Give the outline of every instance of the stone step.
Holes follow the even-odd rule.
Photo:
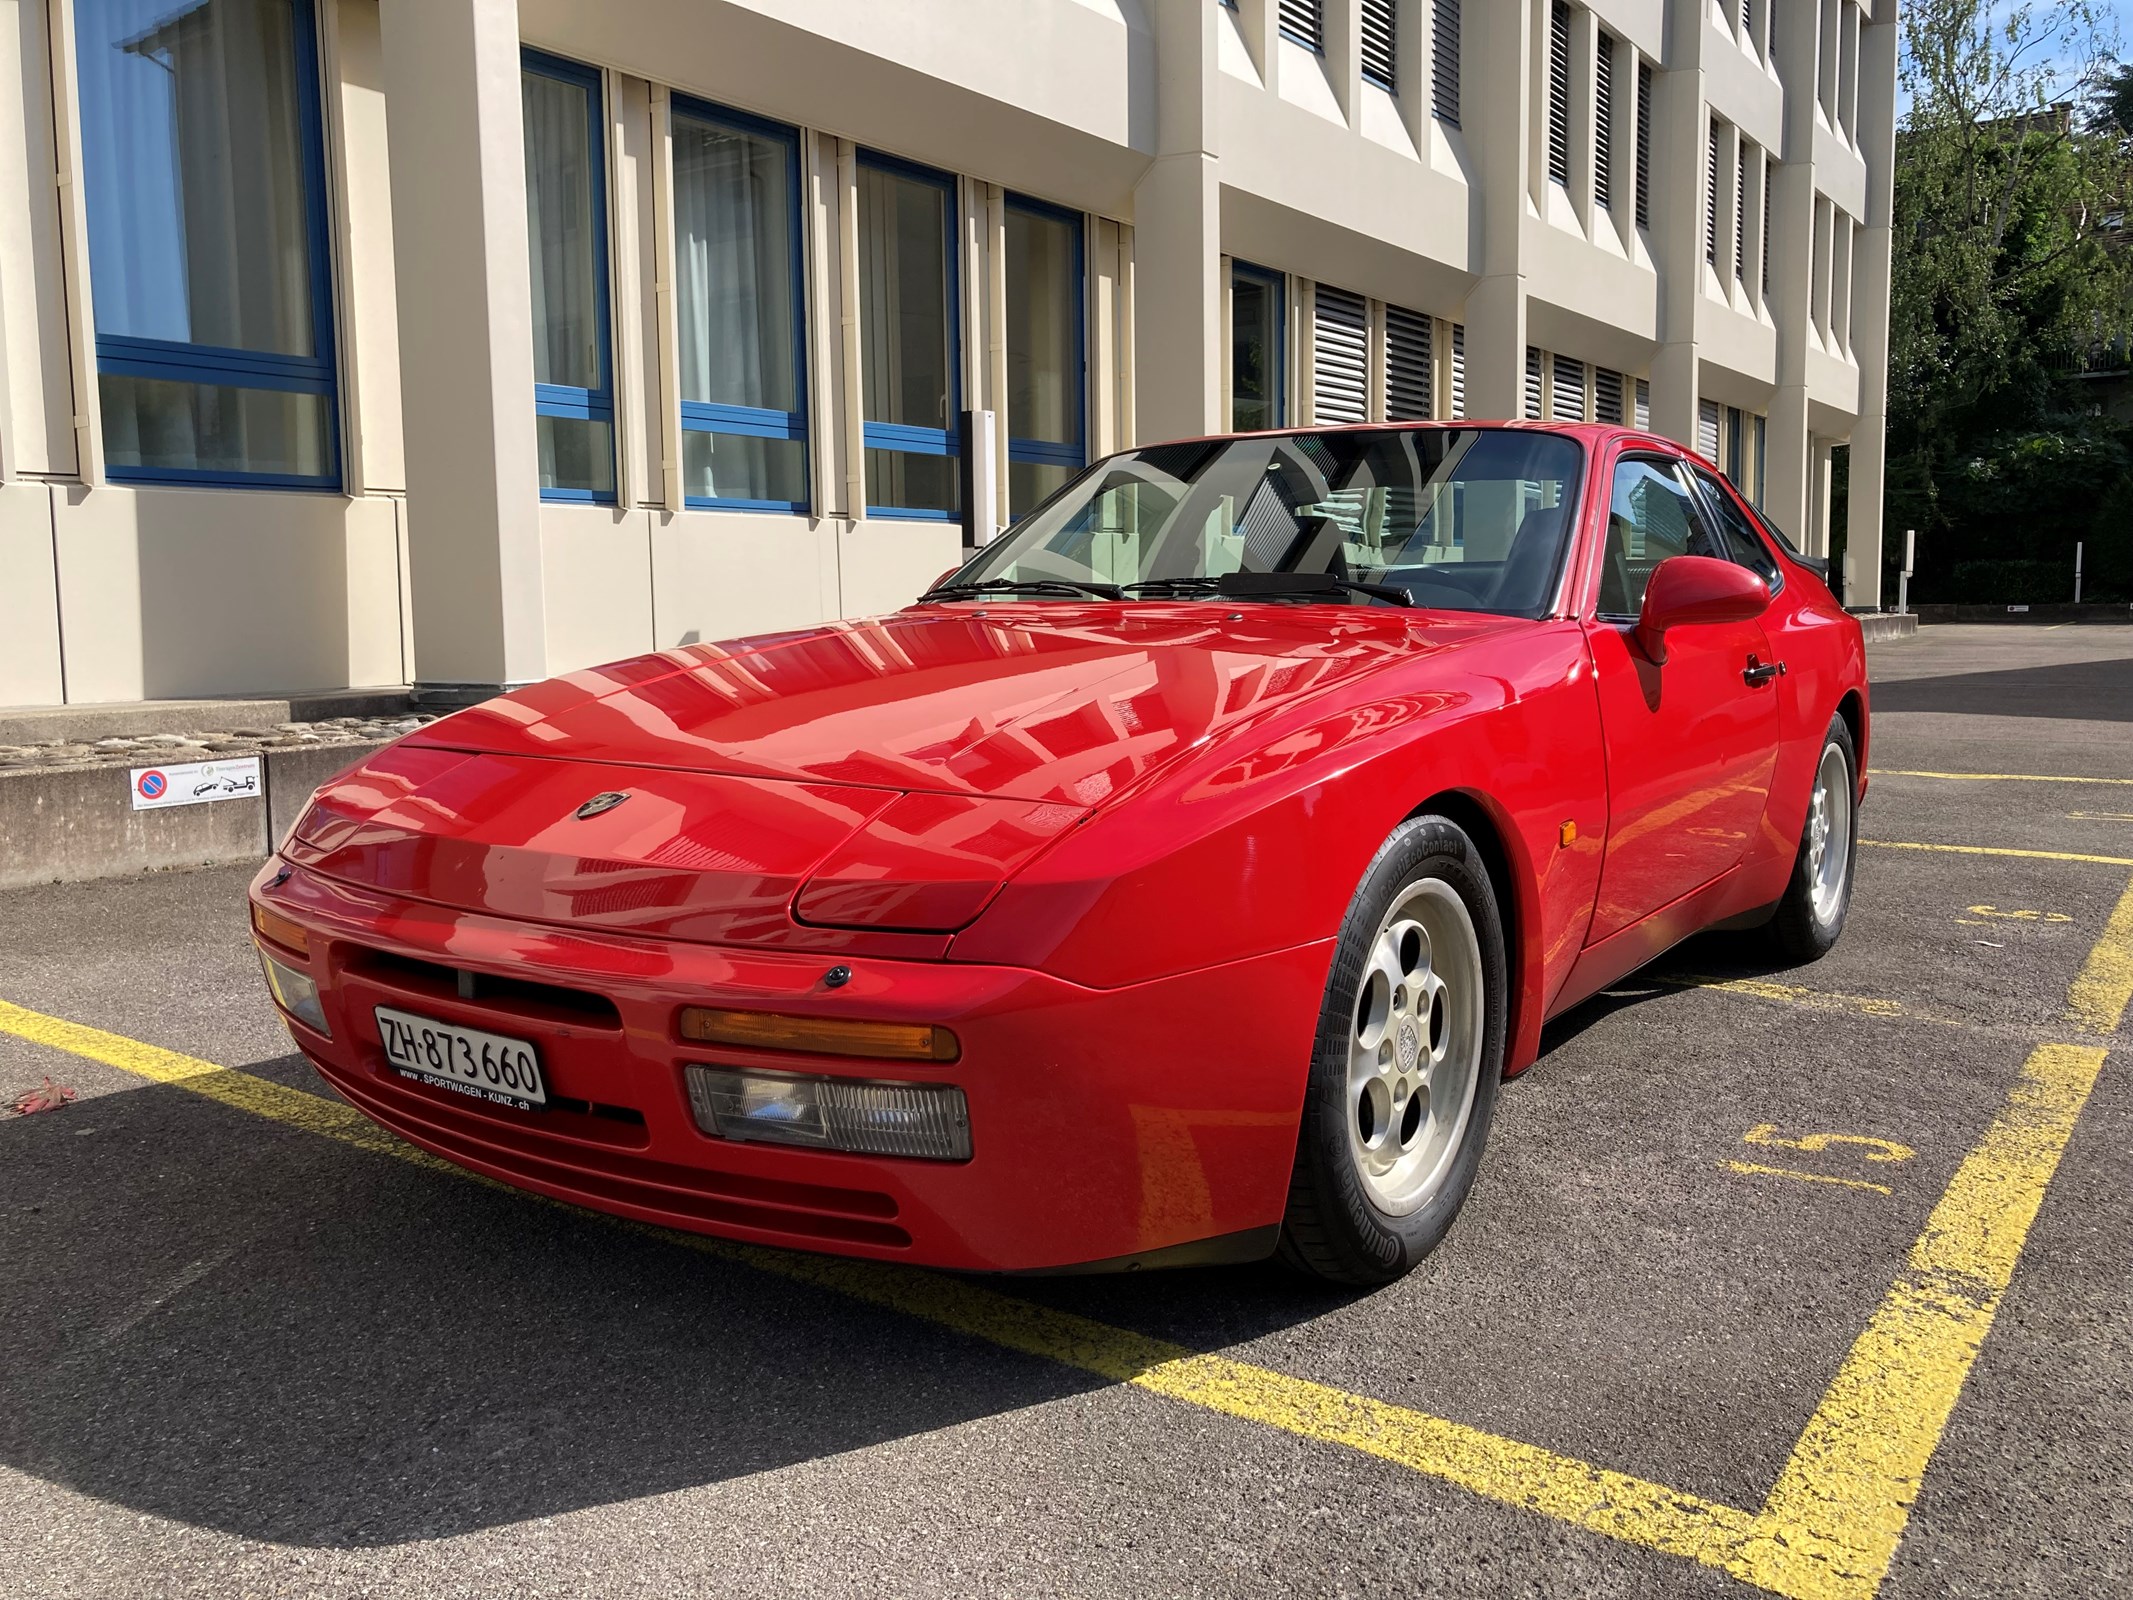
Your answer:
[[[310,692],[277,699],[249,698],[172,699],[40,707],[0,707],[0,746],[61,742],[90,743],[103,738],[129,738],[243,728],[270,729],[289,722],[316,722],[344,716],[368,717],[400,715],[412,707],[410,691],[402,685],[383,688]]]

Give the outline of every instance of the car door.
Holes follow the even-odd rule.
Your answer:
[[[1742,860],[1767,806],[1779,729],[1778,703],[1769,669],[1771,649],[1760,621],[1683,627],[1668,632],[1665,664],[1653,664],[1637,643],[1633,632],[1650,574],[1662,560],[1684,554],[1733,558],[1721,532],[1713,527],[1679,460],[1656,454],[1624,454],[1613,467],[1596,607],[1587,624],[1595,668],[1607,768],[1610,826],[1589,943],[1605,939],[1718,878]]]

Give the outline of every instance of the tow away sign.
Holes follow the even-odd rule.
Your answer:
[[[225,760],[176,764],[132,770],[130,786],[132,807],[135,811],[260,796],[262,789],[261,761],[257,756]]]

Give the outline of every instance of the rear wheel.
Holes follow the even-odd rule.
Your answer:
[[[1280,1250],[1290,1263],[1331,1281],[1369,1285],[1396,1280],[1436,1247],[1463,1203],[1480,1160],[1501,1076],[1507,1006],[1503,926],[1487,871],[1470,837],[1447,817],[1427,816],[1407,822],[1381,847],[1345,918],[1320,1020]]]
[[[1810,962],[1829,952],[1843,931],[1851,895],[1857,843],[1856,806],[1857,784],[1855,751],[1847,723],[1839,716],[1832,720],[1819,758],[1800,846],[1789,885],[1770,925],[1772,938],[1782,954],[1794,962]]]

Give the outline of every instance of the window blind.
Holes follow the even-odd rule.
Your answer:
[[[1635,190],[1635,220],[1638,227],[1650,227],[1650,174],[1651,166],[1653,73],[1649,63],[1639,61],[1636,75],[1637,93],[1635,132],[1636,139],[1634,184]]]
[[[1627,420],[1623,414],[1624,380],[1621,372],[1598,367],[1593,378],[1595,421],[1620,425]]]
[[[1434,116],[1457,128],[1460,123],[1460,56],[1461,0],[1434,0],[1431,74],[1432,78],[1432,108]]]
[[[1367,372],[1368,328],[1365,302],[1361,296],[1322,284],[1316,287],[1313,329],[1313,419],[1320,423],[1360,422],[1367,418]]]
[[[1424,420],[1433,416],[1432,391],[1433,319],[1402,308],[1386,307],[1386,421]]]
[[[1640,429],[1649,429],[1651,424],[1650,407],[1650,392],[1648,380],[1636,379],[1634,386],[1634,410],[1632,425]]]
[[[1463,324],[1453,324],[1450,337],[1451,347],[1449,365],[1449,394],[1451,414],[1456,419],[1463,419],[1467,416],[1466,399],[1466,356]]]
[[[1714,119],[1709,128],[1706,193],[1706,259],[1715,269],[1718,259],[1719,160],[1721,140],[1721,125]]]
[[[1323,0],[1279,0],[1278,18],[1280,31],[1285,36],[1315,52],[1323,53]]]
[[[1697,450],[1715,464],[1719,455],[1723,410],[1716,401],[1704,400],[1699,403],[1697,434]]]
[[[1745,139],[1739,145],[1736,178],[1735,257],[1734,264],[1736,279],[1745,284],[1748,278],[1745,248],[1745,221],[1748,198],[1747,189],[1750,157],[1752,147]]]
[[[1766,155],[1763,174],[1761,259],[1760,274],[1761,290],[1766,297],[1770,290],[1772,193],[1776,163]]]
[[[1583,422],[1586,418],[1587,371],[1584,362],[1558,355],[1553,360],[1554,381],[1550,414],[1554,421]]]
[[[1365,80],[1389,91],[1396,90],[1397,0],[1362,0],[1360,21],[1361,71]]]
[[[1545,387],[1543,354],[1537,347],[1528,346],[1526,351],[1523,416],[1529,420],[1541,420],[1544,415],[1544,401]]]
[[[1598,34],[1594,97],[1595,124],[1594,163],[1594,202],[1600,209],[1608,209],[1612,203],[1612,152],[1614,128],[1613,92],[1612,78],[1616,42],[1612,36],[1603,31]]]
[[[1553,0],[1551,11],[1548,71],[1548,133],[1547,156],[1549,176],[1556,183],[1567,185],[1569,173],[1569,107],[1571,76],[1570,51],[1570,9],[1565,0]]]

